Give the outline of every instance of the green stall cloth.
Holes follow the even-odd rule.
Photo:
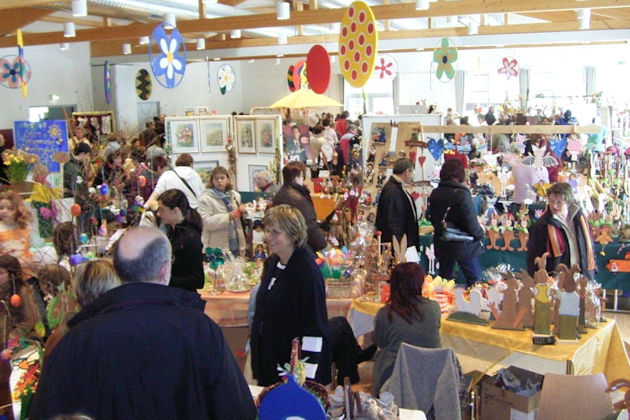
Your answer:
[[[596,281],[601,284],[604,289],[611,289],[630,290],[630,273],[612,273],[606,266],[610,259],[624,259],[625,254],[630,251],[630,243],[613,242],[604,246],[598,243],[595,244],[595,254],[597,261],[598,270],[595,277]],[[482,271],[500,264],[509,264],[516,271],[527,268],[526,259],[526,252],[489,249],[479,257]],[[420,252],[422,265],[426,272],[428,269],[428,260],[425,252],[425,248],[433,243],[433,235],[420,235],[420,242],[421,250]],[[456,282],[459,284],[466,284],[463,274],[456,264],[455,272],[456,274]],[[513,240],[510,245],[516,249],[519,245],[519,240]],[[501,239],[497,241],[497,246],[503,246],[503,240]],[[436,268],[436,274],[440,273]]]

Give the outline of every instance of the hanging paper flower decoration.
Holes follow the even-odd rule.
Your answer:
[[[16,89],[21,86],[20,65],[20,56],[8,55],[0,58],[0,83],[1,85],[9,88]],[[25,71],[24,81],[27,82],[30,78],[30,66],[28,62],[24,62],[26,70]]]
[[[379,54],[376,61],[376,65],[374,69],[380,80],[394,80],[397,76],[398,71],[398,67],[397,62],[393,56],[388,54]]]
[[[455,70],[453,65],[457,60],[458,56],[456,47],[452,46],[452,42],[447,38],[441,38],[440,46],[435,49],[433,57],[433,61],[438,64],[435,75],[440,81],[444,74],[448,80],[452,80],[455,74]]]
[[[110,66],[109,61],[106,60],[104,64],[104,88],[105,100],[107,104],[110,104],[111,100],[111,77]]]
[[[228,64],[224,64],[219,68],[218,73],[218,82],[220,90],[223,95],[227,92],[231,91],[233,89],[235,82],[235,74],[233,68]]]
[[[504,57],[501,62],[498,68],[497,72],[500,74],[505,74],[508,81],[512,77],[517,77],[519,73],[518,61],[516,59],[509,57]]]
[[[153,74],[158,82],[165,88],[173,88],[177,86],[183,78],[186,67],[186,48],[180,33],[175,27],[172,31],[169,37],[164,28],[164,24],[160,24],[154,30],[150,38],[149,51],[149,58]],[[153,43],[157,44],[159,51],[156,57],[152,57]]]
[[[16,34],[17,36],[17,40],[19,63],[19,76],[22,94],[22,98],[27,98],[27,83],[26,76],[27,70],[26,61],[24,57],[24,45],[22,33],[21,29],[18,29]]]

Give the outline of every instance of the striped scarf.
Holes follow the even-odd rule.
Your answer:
[[[554,257],[558,257],[565,253],[567,245],[562,232],[560,228],[556,227],[551,224],[547,224],[548,238],[548,242],[547,247]],[[581,234],[586,248],[587,266],[587,271],[596,270],[594,252],[591,240],[590,240],[588,223],[584,214],[579,214],[579,221],[581,229],[581,233],[576,231],[576,237]]]

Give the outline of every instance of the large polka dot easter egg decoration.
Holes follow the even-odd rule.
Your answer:
[[[361,1],[354,1],[347,10],[342,20],[339,38],[339,63],[342,74],[345,80],[353,87],[361,87],[367,82],[371,75],[373,70],[377,53],[378,33],[374,16],[369,6]]]
[[[315,93],[322,94],[327,90],[330,82],[331,70],[330,59],[328,53],[324,47],[320,45],[314,45],[308,52],[306,61],[307,75],[310,87]]]

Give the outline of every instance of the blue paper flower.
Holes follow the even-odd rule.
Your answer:
[[[156,42],[160,51],[155,57],[150,57],[151,66],[153,74],[161,85],[167,88],[175,88],[183,78],[186,66],[185,45],[179,31],[174,28],[169,36],[164,29],[162,23],[155,28],[152,34],[152,42]],[[180,55],[180,48],[181,48],[184,56]],[[148,50],[152,52],[152,44]]]

